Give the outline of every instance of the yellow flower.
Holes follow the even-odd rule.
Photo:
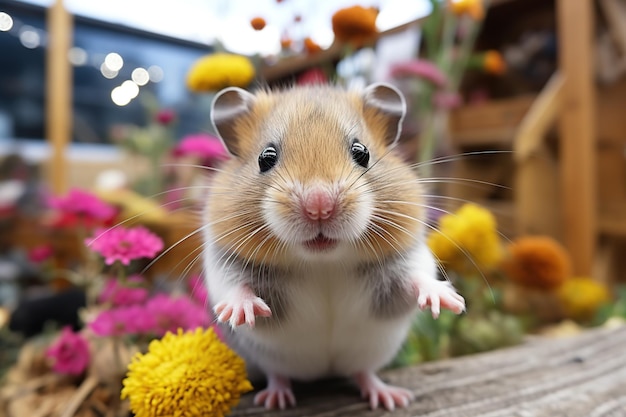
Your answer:
[[[131,411],[138,417],[176,416],[185,417],[216,416],[222,417],[230,413],[232,407],[238,404],[241,394],[253,389],[247,378],[244,360],[218,339],[213,329],[204,330],[200,329],[184,333],[180,329],[177,334],[168,333],[160,340],[151,341],[147,354],[136,354],[129,366],[127,376],[123,381],[121,395],[122,399],[129,398]]]
[[[195,92],[216,91],[230,86],[243,87],[248,86],[255,76],[255,68],[249,59],[245,56],[225,53],[216,53],[201,58],[194,63],[187,75],[187,85],[190,90]]]
[[[449,3],[450,10],[457,16],[466,15],[470,16],[473,19],[478,21],[483,19],[485,14],[484,6],[482,0],[450,0]]]
[[[564,312],[569,317],[576,320],[588,320],[592,318],[599,308],[610,300],[610,296],[609,291],[606,286],[588,277],[575,277],[568,280],[558,289],[557,294]]]
[[[473,204],[467,203],[460,208],[456,213],[443,215],[440,219],[438,230],[430,234],[428,238],[428,244],[432,252],[443,266],[461,273],[468,272],[474,272],[476,268],[480,270],[493,268],[501,261],[502,251],[495,218],[489,210]]]

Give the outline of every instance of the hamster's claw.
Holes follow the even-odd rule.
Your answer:
[[[413,282],[414,289],[417,294],[417,300],[419,308],[424,309],[429,305],[434,319],[439,316],[441,308],[445,308],[450,310],[456,314],[459,314],[465,311],[465,299],[446,281],[433,280],[426,282],[420,280]]]
[[[356,375],[355,380],[359,386],[363,398],[369,399],[370,406],[373,410],[378,408],[379,404],[389,411],[393,411],[397,407],[406,408],[410,402],[414,399],[414,394],[409,390],[384,383],[376,374],[369,372],[364,372]]]
[[[268,375],[268,387],[257,393],[254,399],[254,404],[259,406],[262,405],[267,409],[274,409],[278,408],[282,410],[286,409],[289,406],[294,407],[296,403],[295,397],[292,391],[290,382],[288,378],[276,375]]]
[[[250,294],[240,294],[231,300],[220,302],[213,307],[218,321],[223,323],[228,321],[232,328],[243,325],[245,323],[254,328],[256,316],[263,317],[270,317],[272,313],[270,309],[264,301],[250,292]]]

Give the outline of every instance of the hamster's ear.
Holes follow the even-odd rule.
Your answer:
[[[387,145],[395,143],[398,139],[400,135],[402,122],[406,113],[406,102],[401,92],[395,87],[386,83],[376,83],[370,85],[365,89],[363,97],[364,101],[364,108],[366,112],[371,111],[383,117],[386,125],[385,134],[385,141]]]
[[[236,135],[235,128],[236,119],[249,114],[255,97],[247,91],[236,87],[230,87],[219,91],[212,101],[210,116],[212,124],[219,135],[228,151],[234,156],[240,156],[239,141]]]

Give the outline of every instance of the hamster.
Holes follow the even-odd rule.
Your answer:
[[[360,91],[349,91],[333,86],[294,87],[281,91],[261,91],[254,94],[232,86],[218,93],[212,102],[211,121],[232,157],[213,176],[204,216],[204,267],[210,302],[230,346],[267,377],[267,387],[256,394],[254,402],[267,408],[285,408],[297,404],[289,382],[293,379],[306,381],[332,376],[353,378],[373,410],[380,405],[390,410],[407,406],[413,396],[410,390],[385,384],[376,373],[393,359],[406,337],[417,310],[429,307],[435,317],[443,307],[460,314],[465,308],[464,300],[447,281],[438,280],[436,263],[425,242],[425,215],[423,191],[415,172],[393,152],[406,111],[405,99],[395,87],[379,82]]]

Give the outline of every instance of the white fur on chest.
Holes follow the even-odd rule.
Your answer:
[[[275,285],[286,285],[287,313],[280,321],[280,326],[257,326],[254,330],[242,325],[236,329],[237,346],[247,360],[252,361],[267,373],[274,373],[297,379],[308,380],[326,376],[349,376],[362,371],[378,370],[392,359],[406,337],[414,311],[391,319],[374,318],[371,305],[373,286],[365,281],[365,277],[358,276],[356,268],[310,264],[298,271],[289,283],[279,283]],[[212,277],[209,281],[209,291],[218,301],[224,289],[218,276],[225,271],[212,270]]]
[[[390,360],[402,343],[410,326],[412,313],[391,319],[381,319],[373,316],[371,303],[373,287],[356,274],[342,269],[318,268],[307,271],[301,282],[290,289],[292,306],[288,320],[279,332],[268,336],[273,337],[276,348],[284,351],[287,364],[273,364],[292,373],[292,377],[307,379],[328,375],[342,375],[349,376],[361,371],[377,370]]]

